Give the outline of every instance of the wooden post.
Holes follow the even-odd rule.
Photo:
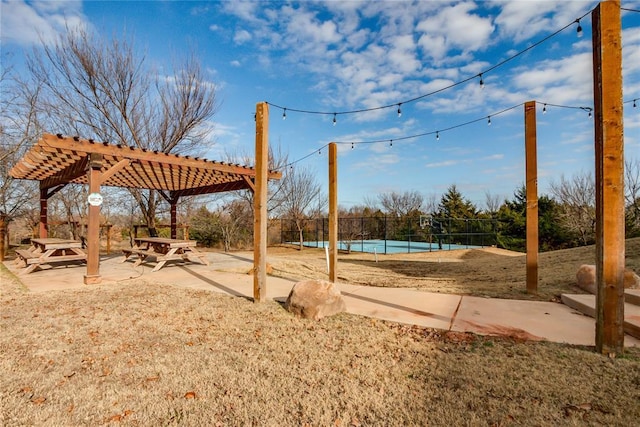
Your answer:
[[[538,203],[537,180],[537,143],[536,120],[536,101],[530,101],[525,103],[524,109],[525,123],[526,178],[526,285],[528,294],[536,294],[538,290],[538,254],[539,250]]]
[[[256,147],[255,152],[256,160],[255,169],[256,173],[255,182],[254,206],[254,302],[264,302],[267,296],[266,281],[267,228],[267,201],[268,179],[268,120],[269,112],[267,103],[263,102],[256,105],[256,114],[255,118],[256,124]]]
[[[596,282],[597,286],[596,311],[596,351],[602,354],[613,356],[624,351],[624,278],[625,252],[623,122],[622,73],[621,21],[619,1],[606,1],[600,3],[592,13],[593,41],[595,159],[596,181]]]
[[[177,201],[179,201],[175,198],[172,198],[170,202],[170,235],[171,239],[176,239],[177,237]]]
[[[6,239],[6,216],[4,213],[0,213],[0,262],[4,261],[5,257],[5,253],[6,245],[5,247]]]
[[[48,189],[42,187],[42,181],[40,181],[40,211],[39,234],[40,238],[48,238],[48,217],[47,208],[49,194],[48,193]]]
[[[329,280],[336,283],[337,277],[338,233],[338,201],[337,190],[338,186],[337,169],[337,145],[331,142],[329,145]]]
[[[99,249],[100,213],[100,205],[95,203],[90,203],[89,206],[87,236],[87,272],[84,278],[84,284],[97,284],[101,282],[101,277],[99,273]],[[89,155],[89,168],[88,172],[89,194],[100,194],[101,178],[102,155],[93,153]]]

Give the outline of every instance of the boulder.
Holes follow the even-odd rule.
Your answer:
[[[582,265],[578,270],[576,274],[576,283],[578,287],[592,294],[597,294],[596,279],[595,280],[596,272],[595,265]],[[624,274],[624,288],[629,289],[636,289],[640,288],[640,277],[631,270],[629,269],[625,269]]]
[[[289,294],[284,306],[286,310],[300,317],[317,320],[329,316],[345,311],[346,307],[344,300],[340,292],[333,283],[322,280],[306,280],[295,284]]]

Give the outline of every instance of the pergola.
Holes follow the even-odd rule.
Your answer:
[[[40,237],[47,237],[47,200],[68,184],[84,184],[89,186],[89,201],[87,247],[87,273],[84,280],[85,284],[98,283],[102,280],[99,273],[99,218],[101,202],[100,187],[105,186],[156,190],[171,205],[171,237],[176,238],[177,220],[176,207],[180,197],[247,189],[256,192],[256,169],[251,167],[118,145],[96,142],[78,137],[67,137],[60,135],[44,134],[12,169],[10,173],[13,178],[40,181]],[[268,179],[281,179],[281,172],[268,171]]]

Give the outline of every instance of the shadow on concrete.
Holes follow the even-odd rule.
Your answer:
[[[200,280],[225,292],[231,295],[244,298],[250,301],[253,301],[253,298],[241,293],[234,289],[226,286],[211,279],[184,266],[176,266]]]

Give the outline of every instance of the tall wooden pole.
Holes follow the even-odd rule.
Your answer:
[[[100,207],[100,203],[89,203],[87,238],[87,272],[84,277],[84,284],[97,284],[101,282],[101,277],[99,271],[99,255]],[[89,187],[89,194],[94,195],[100,193],[101,180],[102,154],[91,153],[89,159],[88,181]]]
[[[267,243],[267,200],[268,178],[268,121],[269,117],[268,104],[263,102],[256,105],[256,147],[255,151],[256,161],[255,167],[256,173],[254,200],[254,302],[261,302],[265,301],[267,292],[266,285],[266,265]]]
[[[596,281],[597,285],[596,330],[596,350],[602,354],[613,356],[624,351],[624,276],[625,254],[623,123],[621,22],[619,1],[606,1],[600,3],[592,13],[593,40],[594,106],[596,191]]]
[[[337,279],[338,229],[338,206],[337,188],[338,184],[337,169],[337,145],[331,142],[329,145],[329,280],[335,283]]]
[[[530,101],[525,103],[524,109],[525,123],[526,178],[526,279],[527,293],[532,294],[536,294],[538,290],[538,254],[539,250],[538,209],[537,172],[537,143],[536,120],[536,101]]]

